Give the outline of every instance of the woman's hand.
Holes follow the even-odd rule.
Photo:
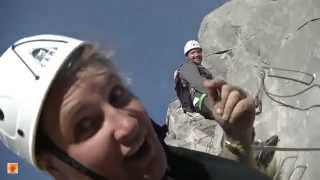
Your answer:
[[[213,118],[219,123],[224,130],[229,140],[238,141],[242,144],[248,145],[252,143],[253,137],[253,125],[255,117],[255,109],[254,98],[250,96],[243,90],[237,86],[233,86],[221,80],[217,81],[213,80],[209,80],[204,82],[204,84],[208,91],[208,96]]]

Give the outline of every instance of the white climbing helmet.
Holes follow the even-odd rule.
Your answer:
[[[37,167],[35,155],[35,142],[37,126],[42,107],[51,84],[61,68],[71,53],[85,43],[83,41],[63,36],[55,35],[39,35],[21,39],[8,48],[0,58],[0,140],[6,147],[19,156],[27,160],[28,162]]]
[[[189,51],[196,48],[201,48],[201,47],[198,41],[194,40],[190,40],[188,41],[187,41],[184,47],[184,55],[186,56]]]

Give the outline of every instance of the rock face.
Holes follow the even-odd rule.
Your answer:
[[[165,139],[165,142],[173,146],[182,147],[195,150],[204,152],[216,155],[221,152],[221,146],[223,131],[219,125],[214,121],[206,119],[201,115],[197,113],[184,113],[181,107],[179,100],[176,100],[169,105],[167,114],[166,123],[168,126],[168,133]]]
[[[320,125],[319,117],[320,113],[320,35],[320,0],[233,0],[227,2],[222,6],[209,14],[203,19],[199,32],[199,40],[203,48],[204,56],[203,64],[212,72],[219,75],[230,83],[241,86],[253,95],[258,96],[262,101],[262,113],[256,117],[256,137],[263,140],[274,134],[278,134],[280,138],[279,147],[320,147],[320,133],[318,129]],[[320,175],[318,168],[320,161],[320,151],[281,151],[277,151],[276,156],[278,166],[281,171],[278,179],[297,179],[312,180],[319,179]]]

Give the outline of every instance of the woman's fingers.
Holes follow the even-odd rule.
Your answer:
[[[211,102],[213,109],[212,109],[214,117],[222,126],[227,126],[230,124],[236,123],[236,121],[245,121],[240,118],[246,116],[247,112],[254,108],[251,107],[253,102],[247,95],[248,94],[239,87],[230,85],[221,80],[217,81],[210,80],[212,81],[205,81],[205,85],[208,90],[208,94],[212,102]]]
[[[224,97],[221,99],[225,101],[220,103],[225,103],[221,108],[223,109],[223,113],[222,118],[223,121],[228,121],[230,117],[234,110],[234,108],[239,102],[242,98],[242,97],[239,91],[235,90],[234,90],[230,92],[225,96],[227,97]]]
[[[204,85],[207,89],[208,90],[208,94],[213,100],[213,101],[217,102],[221,100],[221,89],[224,84],[226,84],[226,82],[222,80],[206,80],[205,82],[204,80]]]
[[[253,98],[249,97],[246,97],[246,98],[239,101],[234,108],[232,113],[229,119],[231,125],[232,124],[241,123],[243,127],[246,126],[251,126],[253,122],[255,114],[255,107]]]

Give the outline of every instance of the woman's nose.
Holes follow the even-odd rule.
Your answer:
[[[135,117],[130,116],[128,112],[120,112],[116,114],[117,118],[116,119],[116,125],[114,131],[114,138],[119,142],[122,144],[127,145],[131,145],[139,136],[139,123],[138,119],[134,118]]]

